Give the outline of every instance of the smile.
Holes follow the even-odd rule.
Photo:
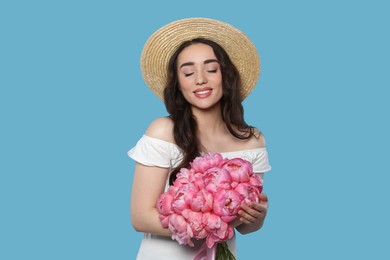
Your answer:
[[[207,88],[202,88],[198,89],[193,92],[194,93],[196,97],[201,98],[206,98],[211,95],[213,89],[211,88],[205,87]]]
[[[210,90],[204,90],[206,91],[200,91],[195,93],[198,94],[202,94],[200,95],[205,94],[212,91]]]

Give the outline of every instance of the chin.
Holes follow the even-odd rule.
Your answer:
[[[202,110],[204,111],[208,111],[213,110],[220,107],[220,103],[219,101],[217,102],[213,102],[206,104],[201,104],[197,103],[199,104],[193,103],[191,104],[194,109]]]

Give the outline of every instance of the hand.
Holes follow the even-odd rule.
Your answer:
[[[259,203],[253,202],[249,205],[244,205],[244,203],[241,207],[241,210],[238,212],[239,220],[245,224],[251,225],[255,226],[259,228],[263,225],[267,212],[268,206],[268,198],[266,194],[260,194],[259,199],[260,199]]]

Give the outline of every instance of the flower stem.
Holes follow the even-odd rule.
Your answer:
[[[235,256],[233,255],[228,247],[227,243],[225,242],[221,242],[223,243],[218,243],[217,247],[216,258],[215,260],[236,260]]]

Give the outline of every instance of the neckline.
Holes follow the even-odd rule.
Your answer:
[[[233,151],[221,152],[212,152],[214,153],[218,153],[222,155],[227,154],[239,153],[246,152],[252,152],[261,150],[265,150],[267,148],[265,147],[259,147],[261,148],[257,148],[245,149]],[[180,151],[181,149],[177,144],[164,140],[154,137],[149,136],[144,134],[143,136],[147,138],[149,138],[157,141],[160,142],[167,144],[174,147],[178,150]],[[205,154],[204,152],[200,154]]]

